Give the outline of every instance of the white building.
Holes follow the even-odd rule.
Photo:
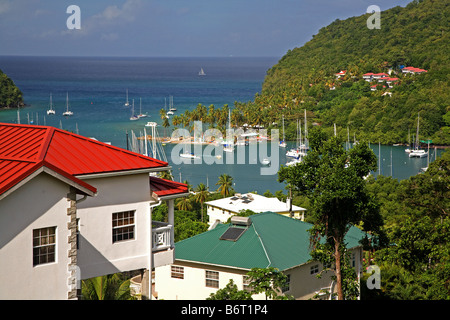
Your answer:
[[[144,296],[149,297],[151,290],[149,272],[157,266],[172,263],[174,258],[173,227],[173,198],[188,195],[186,185],[151,177],[154,173],[170,169],[167,163],[61,130],[50,127],[8,124],[0,124],[0,299],[75,299],[79,296],[80,280],[118,272],[141,270],[144,275]],[[161,203],[168,200],[169,212],[169,224],[158,223],[151,220],[151,208]]]
[[[290,208],[290,199],[288,199],[286,203],[281,201],[277,197],[270,198],[253,193],[241,194],[237,193],[234,196],[211,201],[205,203],[207,206],[207,213],[209,217],[209,225],[212,226],[218,221],[222,223],[226,223],[230,217],[237,214],[243,210],[250,210],[256,213],[259,213],[269,211],[292,217],[297,219],[304,220],[304,216],[306,209],[293,205]]]
[[[310,235],[308,231],[313,225],[302,221],[271,212],[265,212],[251,216],[245,220],[241,217],[237,222],[232,221],[229,225],[219,224],[209,231],[203,233],[176,243],[176,256],[174,264],[155,268],[155,294],[158,299],[173,300],[203,300],[227,285],[231,278],[240,291],[248,289],[249,280],[247,274],[252,268],[265,268],[274,267],[287,276],[287,284],[280,292],[300,300],[313,298],[316,294],[323,299],[331,297],[323,291],[336,292],[331,277],[335,273],[319,262],[311,260],[310,251]],[[345,242],[350,254],[350,262],[358,277],[363,273],[362,263],[362,245],[358,242],[366,236],[362,231],[355,227],[351,227],[345,238]],[[264,294],[252,295],[253,300],[265,300]],[[321,278],[316,277],[319,273],[323,273]]]

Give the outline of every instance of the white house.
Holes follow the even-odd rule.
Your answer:
[[[79,280],[118,272],[141,270],[145,276],[143,293],[146,298],[151,295],[149,271],[160,265],[173,262],[174,257],[173,228],[173,199],[188,194],[186,185],[151,177],[157,172],[171,169],[168,163],[144,156],[52,127],[9,124],[0,123],[0,299],[76,299],[79,295]],[[169,223],[164,224],[151,221],[151,209],[162,201],[169,201]]]
[[[304,220],[304,216],[306,209],[293,205],[290,208],[290,199],[288,199],[286,203],[281,201],[275,197],[271,198],[252,193],[242,194],[237,193],[234,196],[211,201],[205,203],[207,206],[207,213],[209,217],[209,225],[211,226],[217,222],[226,223],[230,217],[237,214],[243,210],[250,210],[256,213],[269,211],[288,216],[291,216],[297,219]]]
[[[311,260],[310,251],[310,235],[308,231],[313,225],[302,221],[271,212],[264,212],[234,221],[229,224],[219,224],[212,229],[203,233],[176,243],[176,256],[174,264],[155,268],[155,294],[158,299],[173,300],[202,300],[226,286],[231,278],[240,290],[249,290],[249,280],[247,274],[252,268],[265,268],[274,267],[287,276],[287,285],[282,289],[282,293],[292,296],[296,299],[309,299],[317,295],[324,299],[331,297],[323,291],[336,292],[331,277],[335,272],[318,262]],[[351,227],[345,238],[346,245],[351,254],[350,262],[359,277],[362,272],[362,247],[359,241],[365,237],[364,233],[356,227]],[[264,294],[253,295],[254,300],[265,299]],[[316,277],[319,273],[323,273],[321,278]]]

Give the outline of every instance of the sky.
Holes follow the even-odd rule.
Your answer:
[[[338,19],[343,20],[350,17],[365,14],[369,5],[377,5],[382,11],[397,6],[405,7],[411,0],[152,0],[5,0],[0,0],[0,55],[65,56],[196,57],[226,57],[230,56],[273,57],[281,57],[290,49],[301,46],[308,41],[323,27]],[[73,12],[66,12],[70,5],[77,5],[80,10],[80,29],[69,29],[66,21],[75,22]]]

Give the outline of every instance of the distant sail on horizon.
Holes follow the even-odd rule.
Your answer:
[[[199,76],[205,76],[206,74],[203,69],[202,67],[199,73]]]

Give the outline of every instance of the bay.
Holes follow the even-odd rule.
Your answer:
[[[267,70],[279,60],[275,57],[261,58],[163,58],[61,57],[0,56],[0,69],[9,76],[23,92],[26,107],[20,109],[20,120],[22,124],[30,123],[58,127],[106,142],[122,148],[127,148],[127,133],[134,132],[139,135],[143,130],[147,121],[162,122],[159,113],[160,109],[169,106],[170,96],[177,110],[175,114],[180,114],[187,110],[192,110],[200,103],[207,107],[212,104],[218,109],[227,103],[231,108],[236,100],[241,102],[253,100],[255,94],[260,91]],[[223,164],[206,164],[203,158],[201,164],[175,164],[170,156],[176,145],[168,143],[164,148],[175,179],[188,182],[194,186],[200,183],[208,184],[211,191],[215,189],[219,175],[226,173],[233,177],[235,190],[242,193],[252,191],[263,193],[267,190],[273,192],[284,189],[285,185],[278,182],[276,174],[263,175],[260,156],[246,152],[246,163],[237,164],[236,159],[232,165],[224,159]],[[434,149],[430,153],[430,160],[426,158],[409,158],[404,151],[405,147],[381,146],[381,174],[399,179],[406,179],[418,173],[427,165],[428,161],[434,161]],[[273,158],[277,156],[279,160],[278,165],[284,165],[288,160],[285,154],[287,149],[294,146],[294,142],[288,143],[288,148],[274,148],[278,154],[271,154],[270,141],[263,151]],[[125,106],[126,94],[127,89],[130,103],[134,102],[135,110],[137,114],[142,100],[142,113],[147,113],[149,117],[130,122],[131,108]],[[0,122],[17,123],[17,110],[0,110]],[[69,96],[70,108],[75,114],[70,117],[61,116],[65,110],[67,93]],[[51,93],[56,114],[52,116],[46,115]],[[378,157],[379,149],[377,144],[370,145]],[[206,76],[197,76],[201,68],[205,70]],[[164,134],[163,128],[158,126],[159,136]],[[377,177],[380,170],[372,174]],[[443,150],[437,150],[438,157]],[[205,153],[203,145],[201,155]]]

